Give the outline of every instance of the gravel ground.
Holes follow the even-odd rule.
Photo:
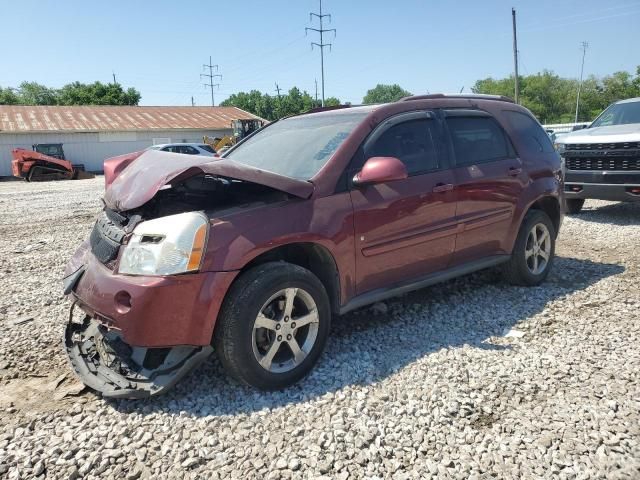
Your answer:
[[[213,357],[165,396],[147,401],[105,401],[88,392],[77,393],[77,384],[66,363],[60,338],[70,305],[61,295],[60,277],[66,260],[89,232],[100,206],[103,178],[82,181],[35,184],[0,182],[0,478],[337,478],[640,478],[640,339],[638,274],[640,265],[640,206],[590,201],[583,214],[566,219],[559,239],[557,262],[547,283],[537,288],[517,288],[503,284],[497,271],[486,271],[419,291],[335,320],[326,353],[310,377],[287,391],[263,394],[241,386],[227,378]]]

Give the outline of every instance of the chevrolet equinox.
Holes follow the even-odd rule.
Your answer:
[[[560,158],[543,129],[529,111],[503,96],[439,95],[412,96],[390,104],[332,108],[290,117],[271,123],[240,142],[219,159],[149,150],[105,160],[105,204],[88,239],[79,247],[66,268],[63,288],[73,303],[64,344],[74,369],[86,385],[108,397],[142,398],[164,392],[215,350],[228,374],[253,387],[269,390],[286,388],[304,377],[319,359],[328,338],[332,316],[483,268],[499,266],[507,282],[528,287],[542,283],[553,265],[555,241],[562,221],[563,179]]]

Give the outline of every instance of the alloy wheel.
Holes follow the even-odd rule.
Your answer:
[[[290,371],[302,363],[311,351],[317,339],[319,323],[319,317],[316,303],[308,292],[300,288],[287,288],[278,291],[269,298],[259,311],[253,325],[252,346],[254,355],[259,364],[266,370],[273,373],[282,373]]]
[[[550,234],[546,225],[542,223],[537,223],[530,231],[527,237],[525,249],[525,258],[527,266],[530,272],[535,275],[541,274],[546,268],[549,262],[551,255],[552,243]]]

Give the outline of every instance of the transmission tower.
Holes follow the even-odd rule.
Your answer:
[[[211,91],[211,99],[212,107],[215,106],[214,93],[214,87],[218,87],[219,89],[220,83],[214,83],[214,78],[218,77],[222,80],[222,75],[217,73],[215,75],[213,72],[215,68],[216,73],[219,69],[218,65],[212,64],[212,57],[210,56],[209,64],[204,64],[203,69],[209,68],[209,73],[200,73],[200,78],[205,77],[209,79],[209,83],[202,84],[206,87],[210,87]]]
[[[319,20],[319,28],[305,27],[305,34],[307,34],[309,30],[319,33],[320,42],[311,42],[312,50],[314,46],[319,47],[321,60],[321,97],[322,102],[321,104],[324,108],[325,102],[325,89],[324,66],[324,48],[327,47],[331,50],[332,43],[324,43],[324,33],[333,32],[335,38],[336,33],[336,29],[324,29],[324,21],[326,17],[330,23],[331,21],[331,14],[323,14],[322,7],[322,0],[319,0],[319,13],[311,12],[310,15],[310,21],[313,21],[314,17]]]

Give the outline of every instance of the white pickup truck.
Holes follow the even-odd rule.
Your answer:
[[[565,193],[567,213],[574,214],[580,211],[587,198],[620,201],[640,201],[640,98],[633,98],[614,103],[608,107],[588,127],[557,137],[556,148],[565,161]]]

